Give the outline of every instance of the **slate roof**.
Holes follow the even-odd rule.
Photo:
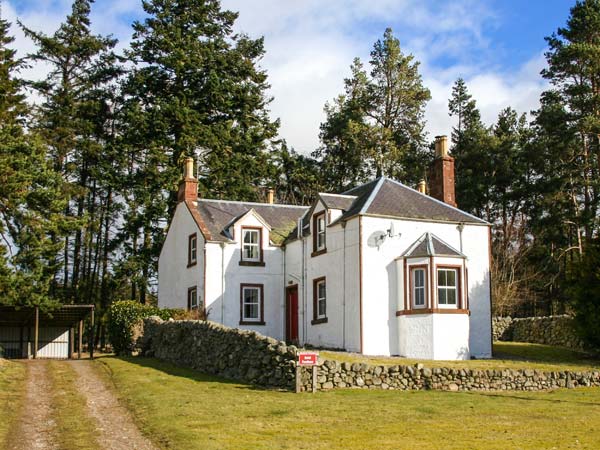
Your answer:
[[[465,257],[465,255],[444,242],[432,233],[425,233],[411,245],[408,248],[401,256],[406,257],[441,256],[448,256]]]
[[[430,220],[448,222],[487,224],[487,222],[429,196],[421,193],[396,181],[383,177],[343,193],[357,196],[356,202],[337,220],[342,220],[358,214],[368,214],[401,218]]]
[[[393,180],[382,177],[339,194],[320,193],[319,197],[329,209],[339,209],[344,212],[334,223],[361,214],[409,219],[478,224],[486,225],[487,222]],[[297,233],[297,222],[301,217],[309,215],[314,207],[296,206],[276,204],[200,199],[196,202],[186,201],[187,206],[208,241],[231,241],[225,230],[227,226],[252,209],[271,227],[270,238],[273,243],[280,244],[287,239],[293,239]],[[309,234],[309,222],[304,220],[303,235]],[[435,248],[442,249],[443,242],[438,239]]]
[[[319,193],[319,197],[328,209],[338,209],[344,211],[348,210],[353,204],[357,197],[353,195],[334,194],[324,193]]]
[[[204,228],[199,224],[208,241],[231,241],[225,233],[225,228],[240,217],[252,209],[266,221],[271,228],[270,238],[274,243],[279,244],[287,237],[295,226],[299,218],[307,211],[308,207],[261,203],[200,199],[196,202],[187,202],[198,214],[193,214],[197,223],[199,218],[204,226]]]

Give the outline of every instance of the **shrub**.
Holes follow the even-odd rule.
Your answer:
[[[149,305],[144,305],[135,301],[116,301],[109,307],[108,331],[109,339],[116,354],[120,355],[125,354],[129,354],[133,351],[135,343],[134,334],[134,330],[137,324],[143,319],[155,315],[164,320],[171,318],[177,310],[161,309],[155,306]]]
[[[591,351],[600,349],[600,242],[595,242],[588,247],[582,260],[575,269],[574,283],[571,289],[571,293],[575,315],[575,322],[577,330]]]

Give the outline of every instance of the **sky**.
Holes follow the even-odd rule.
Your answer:
[[[234,29],[255,38],[264,36],[266,53],[259,65],[268,72],[273,99],[270,108],[272,118],[281,120],[280,136],[299,152],[307,154],[319,147],[319,125],[324,119],[323,107],[343,91],[343,80],[350,75],[349,67],[356,56],[367,64],[374,43],[381,38],[387,26],[392,28],[405,54],[413,54],[419,62],[424,85],[430,89],[432,98],[426,108],[427,131],[431,140],[435,135],[450,134],[455,120],[448,115],[448,101],[454,81],[459,77],[464,78],[481,111],[484,122],[492,124],[502,109],[510,105],[520,113],[528,113],[538,107],[539,95],[548,86],[539,73],[545,66],[546,37],[565,25],[574,0],[268,0],[220,0],[224,8],[240,12]],[[70,12],[71,0],[0,0],[3,18],[13,23],[12,31],[16,39],[14,46],[22,57],[36,48],[16,26],[17,18],[30,29],[52,33]],[[110,34],[119,39],[119,49],[126,48],[131,38],[131,22],[145,18],[140,0],[97,0],[92,7],[92,28],[95,33]],[[34,67],[23,73],[33,79],[43,76],[45,67]]]

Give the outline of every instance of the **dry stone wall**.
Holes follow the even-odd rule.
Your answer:
[[[317,367],[316,390],[327,390],[338,388],[397,390],[436,390],[459,391],[487,391],[502,390],[537,391],[563,387],[572,388],[583,386],[600,386],[600,371],[580,372],[567,371],[553,372],[544,372],[530,369],[514,370],[509,369],[497,370],[482,370],[439,368],[429,368],[421,364],[410,366],[397,365],[391,366],[381,366],[325,360]],[[301,375],[301,391],[312,391],[312,368],[303,368]]]
[[[163,321],[156,316],[144,321],[143,334],[138,340],[141,355],[154,357],[178,365],[198,370],[204,373],[211,374],[264,386],[288,389],[295,389],[297,348],[255,332],[229,328],[212,322],[204,321]]]
[[[156,316],[145,320],[142,332],[137,344],[142,355],[156,358],[206,373],[263,386],[272,387],[301,392],[347,388],[359,389],[476,391],[507,390],[534,391],[563,387],[570,388],[581,386],[600,386],[600,371],[576,372],[571,371],[545,372],[530,369],[514,370],[481,370],[449,368],[429,368],[422,364],[383,366],[325,360],[320,360],[317,367],[297,367],[298,348],[254,332],[229,328],[212,322],[202,321],[163,321]]]
[[[536,343],[557,346],[565,347],[577,350],[583,350],[583,344],[576,334],[573,325],[573,317],[566,315],[555,316],[522,318],[498,317],[493,319],[492,326],[494,340]]]

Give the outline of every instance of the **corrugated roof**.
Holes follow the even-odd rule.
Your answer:
[[[207,230],[209,235],[207,239],[213,241],[221,241],[226,242],[230,240],[225,233],[225,227],[237,218],[243,215],[252,209],[266,221],[271,228],[270,239],[277,244],[282,243],[296,225],[298,219],[304,214],[308,207],[261,203],[199,199],[195,205],[195,209]]]
[[[465,257],[465,255],[459,251],[453,248],[432,233],[425,233],[406,249],[402,256],[407,257],[439,256],[448,256]]]

